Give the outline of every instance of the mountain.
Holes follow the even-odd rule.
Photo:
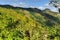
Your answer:
[[[37,8],[28,8],[16,7],[9,5],[0,5],[0,40],[60,40],[60,14],[59,14],[56,12],[54,12],[48,9],[42,10],[41,10]]]

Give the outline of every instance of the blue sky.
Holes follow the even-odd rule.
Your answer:
[[[50,0],[0,0],[0,4],[4,4],[2,5],[7,4],[15,6],[24,7],[33,7],[34,8],[35,7],[41,9],[49,8],[50,9],[53,11],[57,11],[57,9],[53,7],[48,5],[49,1]]]

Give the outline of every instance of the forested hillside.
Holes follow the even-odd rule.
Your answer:
[[[7,5],[0,5],[0,40],[60,40],[60,14],[59,14],[56,12],[52,12],[52,11],[48,9],[42,10],[35,8],[27,8],[15,7]]]

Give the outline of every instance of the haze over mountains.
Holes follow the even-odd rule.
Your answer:
[[[35,8],[26,8],[18,7],[14,7],[10,5],[0,5],[0,40],[60,40],[60,14],[59,14],[56,12],[54,12],[48,9],[42,10]]]

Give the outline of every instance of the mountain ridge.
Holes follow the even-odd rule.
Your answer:
[[[39,11],[43,11],[47,10],[51,11],[51,10],[47,8],[47,9],[42,10],[37,8],[33,8],[29,7],[28,8],[20,7],[15,7],[11,5],[0,5],[0,7],[4,7],[9,8],[9,7],[14,9],[18,8],[17,9],[29,10],[34,10],[34,9]]]

